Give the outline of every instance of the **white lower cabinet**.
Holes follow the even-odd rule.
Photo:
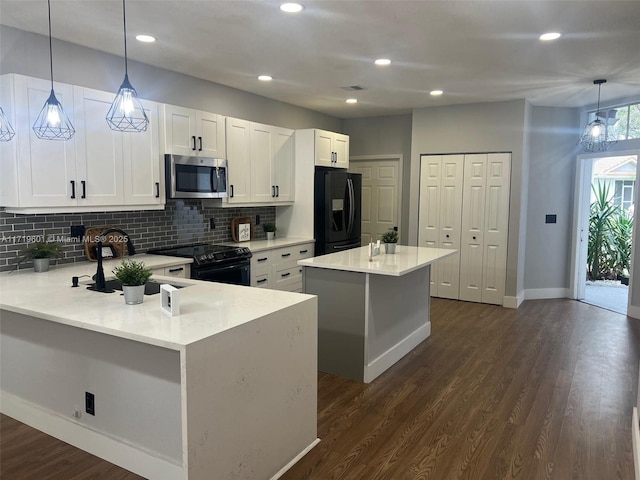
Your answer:
[[[152,269],[152,274],[170,277],[181,278],[190,278],[190,264],[186,264],[182,265],[177,265]]]
[[[142,101],[150,122],[146,132],[117,132],[110,129],[105,118],[116,94],[72,85],[54,84],[55,93],[76,130],[74,137],[66,141],[43,140],[36,137],[31,127],[50,92],[51,86],[49,81],[15,74],[2,75],[0,91],[2,104],[11,114],[16,136],[9,142],[2,142],[1,151],[2,178],[0,188],[2,192],[1,202],[8,212],[23,213],[44,213],[125,209],[146,209],[163,208],[165,199],[159,150],[159,131],[158,104]]]
[[[302,259],[313,257],[314,253],[314,243],[308,243],[259,251],[254,253],[251,262],[251,286],[265,288],[298,292],[302,292],[302,267],[297,266],[297,262]]]

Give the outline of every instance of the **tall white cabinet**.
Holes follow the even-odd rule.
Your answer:
[[[511,153],[485,153],[461,155],[421,155],[419,245],[426,246],[458,249],[461,254],[441,262],[432,272],[432,295],[439,297],[502,305],[505,292],[511,157]]]

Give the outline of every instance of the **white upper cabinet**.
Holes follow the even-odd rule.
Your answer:
[[[227,118],[226,132],[227,136],[228,196],[226,204],[276,204],[294,201],[294,190],[295,158],[293,130],[231,118]]]
[[[75,86],[54,83],[55,93],[77,132],[72,139],[65,141],[41,140],[36,137],[31,127],[50,92],[50,81],[10,74],[2,77],[2,102],[14,112],[16,135],[12,141],[2,146],[2,204],[9,212],[24,213],[162,208],[165,202],[159,147],[158,106],[154,102],[142,102],[151,122],[146,132],[117,132],[110,129],[105,118],[116,94]]]
[[[315,153],[315,166],[322,166],[340,168],[348,168],[349,164],[349,136],[333,132],[315,129],[314,131]]]
[[[188,156],[200,156],[218,158],[226,158],[225,127],[225,118],[217,114],[171,105],[164,105],[165,147],[163,153]]]

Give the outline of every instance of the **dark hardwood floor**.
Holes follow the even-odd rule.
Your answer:
[[[374,382],[367,385],[326,374],[319,374],[318,428],[321,442],[283,476],[283,480],[339,480],[556,479],[633,480],[630,425],[632,408],[636,401],[640,339],[640,321],[572,300],[526,301],[517,311],[486,305],[434,299],[432,307],[432,336]],[[140,478],[2,415],[0,446],[1,478],[5,480],[54,479],[135,479]]]

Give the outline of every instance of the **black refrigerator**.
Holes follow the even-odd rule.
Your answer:
[[[361,174],[350,173],[345,170],[321,167],[316,167],[314,187],[314,219],[315,255],[317,256],[361,246],[361,201],[362,179]]]

